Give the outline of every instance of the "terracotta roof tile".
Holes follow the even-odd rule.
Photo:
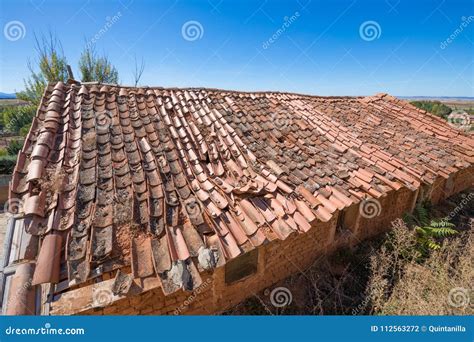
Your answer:
[[[6,315],[35,315],[35,289],[31,282],[34,273],[35,267],[34,263],[22,263],[16,268],[15,275],[12,279],[10,286],[10,295],[8,304],[6,307]]]
[[[96,84],[68,85],[58,83],[47,87],[14,172],[11,185],[11,196],[24,201],[25,228],[29,234],[42,238],[34,279],[38,283],[67,280],[72,287],[102,273],[131,265],[133,276],[142,278],[159,277],[165,294],[181,289],[191,289],[201,282],[198,270],[214,268],[268,240],[284,239],[294,232],[307,232],[315,220],[329,221],[334,213],[367,197],[379,197],[392,189],[415,188],[422,182],[431,182],[438,176],[445,176],[474,164],[473,139],[454,130],[441,120],[420,111],[403,101],[384,95],[362,98],[333,98],[281,93],[248,93],[196,88],[190,89],[132,88]],[[66,279],[59,274],[60,266],[67,270]]]
[[[50,234],[47,234],[44,239],[37,259],[36,266],[32,281],[32,285],[47,283],[57,283],[59,282],[62,241],[61,235],[54,233]]]

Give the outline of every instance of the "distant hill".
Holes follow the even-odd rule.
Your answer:
[[[16,99],[16,94],[12,94],[0,92],[0,99]]]
[[[458,96],[459,97],[453,96],[398,96],[399,98],[414,101],[418,100],[421,101],[435,101],[437,100],[443,102],[465,101],[469,102],[474,101],[474,97]]]

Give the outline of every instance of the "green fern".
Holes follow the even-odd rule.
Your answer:
[[[422,226],[427,225],[429,222],[430,210],[430,205],[429,203],[425,201],[426,202],[421,202],[416,205],[412,213],[406,213],[403,217],[403,219],[408,226],[417,226],[415,225]]]
[[[442,240],[450,236],[457,234],[459,232],[455,229],[455,225],[444,219],[438,220],[430,220],[431,212],[431,204],[427,201],[421,202],[416,205],[412,213],[406,214],[403,218],[408,227],[412,227],[415,231],[417,236],[417,246],[419,251],[422,255],[424,257],[428,256],[430,251],[440,249]]]
[[[428,241],[428,247],[432,250],[436,250],[440,248],[441,246],[441,245],[433,241]]]
[[[455,225],[445,220],[436,221],[432,220],[428,225],[420,226],[416,226],[415,230],[417,233],[417,239],[418,243],[422,250],[426,254],[430,250],[435,250],[440,248],[441,246],[438,241],[450,236],[454,235],[458,233],[458,231],[454,229]]]
[[[420,203],[415,207],[414,214],[415,220],[421,225],[426,225],[429,221],[429,210],[428,205],[425,201],[424,203]]]
[[[409,213],[404,213],[406,214],[403,214],[402,218],[405,224],[410,227],[414,225],[415,225],[415,220],[413,214]]]

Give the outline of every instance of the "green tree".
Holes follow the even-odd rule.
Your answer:
[[[16,156],[21,149],[22,149],[24,142],[24,140],[22,139],[15,139],[10,141],[6,149],[7,149],[8,154],[11,155]]]
[[[79,67],[81,74],[81,80],[84,82],[90,82],[94,81],[106,83],[118,83],[118,72],[116,68],[111,63],[107,56],[98,56],[93,46],[86,44],[79,61]]]
[[[17,157],[16,155],[4,155],[0,156],[0,175],[7,175],[12,174],[16,163]]]
[[[439,101],[412,101],[410,103],[418,108],[425,110],[437,116],[447,119],[448,115],[451,113],[452,109]]]
[[[11,106],[3,108],[0,112],[0,116],[4,126],[4,128],[7,132],[15,134],[19,134],[25,136],[31,126],[32,120],[36,113],[36,105],[26,105],[24,106]]]
[[[30,102],[36,105],[39,104],[45,88],[49,82],[57,82],[59,81],[66,82],[68,78],[67,65],[67,61],[62,49],[62,45],[55,35],[50,32],[49,35],[42,35],[39,39],[35,34],[35,51],[37,55],[37,59],[33,64],[29,59],[28,65],[31,75],[25,82],[25,90],[21,92],[17,93],[17,97]],[[38,71],[35,70],[34,64],[38,66]]]

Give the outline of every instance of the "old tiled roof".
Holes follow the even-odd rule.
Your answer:
[[[47,88],[18,161],[11,184],[10,199],[20,203],[17,226],[42,243],[33,257],[37,259],[33,284],[62,282],[62,289],[87,282],[105,272],[131,265],[133,277],[160,276],[165,294],[181,288],[190,289],[200,284],[200,271],[213,268],[267,241],[286,238],[293,233],[306,232],[316,220],[328,221],[336,211],[370,197],[377,198],[402,187],[417,189],[421,182],[431,183],[439,176],[447,178],[452,172],[472,166],[474,159],[474,140],[452,128],[442,120],[388,95],[368,97],[322,97],[272,92],[247,93],[207,89],[134,88],[95,84],[70,84],[56,83]]]

